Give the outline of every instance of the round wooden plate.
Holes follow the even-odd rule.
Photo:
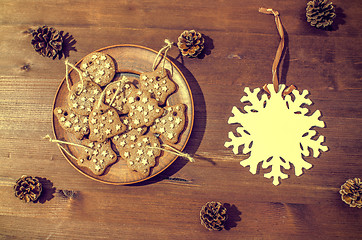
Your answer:
[[[108,167],[103,175],[98,176],[92,173],[89,169],[78,166],[76,160],[71,157],[63,150],[59,148],[68,162],[81,173],[90,178],[104,183],[120,185],[129,184],[140,182],[150,178],[158,174],[167,168],[176,160],[177,156],[173,154],[163,151],[160,157],[156,158],[156,165],[151,170],[149,176],[145,177],[131,170],[127,166],[126,161],[119,157],[116,163]],[[141,46],[125,44],[102,48],[96,51],[105,53],[111,56],[114,60],[116,64],[117,74],[114,80],[118,80],[123,75],[134,77],[138,78],[140,73],[152,71],[153,62],[157,54],[154,50]],[[194,119],[194,105],[190,88],[184,76],[173,62],[166,58],[165,68],[169,70],[172,76],[172,80],[176,83],[178,87],[175,93],[168,98],[166,105],[170,106],[181,103],[187,105],[186,124],[184,130],[180,136],[179,142],[171,146],[183,151],[190,136]],[[80,144],[80,141],[71,134],[63,130],[53,113],[52,121],[54,134],[56,139]],[[67,101],[68,89],[64,78],[57,91],[53,105],[53,110],[58,107],[67,106]],[[75,157],[79,157],[79,147],[61,144],[61,145]],[[71,70],[69,74],[71,81],[73,84],[79,81],[79,77],[77,71]],[[83,59],[82,59],[75,65],[78,66]]]

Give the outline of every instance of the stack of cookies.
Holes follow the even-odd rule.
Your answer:
[[[169,72],[165,69],[142,73],[138,79],[128,79],[124,77],[116,82],[116,66],[111,56],[101,52],[95,52],[86,56],[80,64],[83,81],[79,81],[71,87],[67,100],[67,105],[54,109],[54,114],[63,129],[77,138],[85,148],[78,149],[82,152],[77,159],[77,165],[90,169],[94,175],[102,175],[108,167],[117,161],[119,156],[119,161],[126,161],[129,168],[145,177],[150,174],[150,170],[155,164],[162,151],[161,144],[166,143],[174,144],[179,141],[179,137],[185,126],[186,120],[186,107],[183,103],[172,106],[166,106],[166,99],[177,90],[177,85],[171,80]]]

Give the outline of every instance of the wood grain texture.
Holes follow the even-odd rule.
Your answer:
[[[0,4],[0,150],[0,238],[7,239],[273,239],[357,239],[362,236],[362,210],[349,207],[340,200],[339,187],[349,178],[362,177],[362,130],[362,58],[361,5],[359,0],[344,1],[340,0],[333,1],[337,9],[337,19],[332,31],[317,30],[309,26],[304,17],[306,1],[249,1],[243,0],[221,1],[164,1],[160,0],[142,1],[67,1],[36,1],[2,0]],[[200,59],[179,58],[177,48],[170,49],[169,55],[186,76],[192,91],[195,105],[195,123],[186,151],[197,156],[194,165],[179,158],[163,173],[145,182],[129,186],[111,186],[88,179],[70,166],[55,145],[40,139],[51,132],[52,102],[65,70],[63,60],[53,60],[41,57],[32,48],[28,30],[45,24],[70,34],[76,40],[75,51],[70,51],[69,61],[75,62],[96,49],[117,44],[137,44],[157,50],[161,48],[166,37],[174,41],[184,29],[196,29],[208,37],[207,53]],[[260,168],[255,176],[238,163],[248,156],[234,154],[223,146],[228,134],[234,127],[227,124],[233,106],[239,103],[244,87],[257,88],[271,81],[271,67],[279,40],[273,16],[258,13],[258,8],[264,6],[278,10],[287,35],[287,50],[280,68],[281,81],[310,91],[311,110],[321,109],[327,128],[317,130],[326,137],[326,145],[331,149],[317,159],[308,158],[314,167],[297,178],[292,171],[283,171],[291,176],[276,187],[262,175],[268,171]],[[231,217],[226,230],[210,233],[199,222],[199,211],[204,203],[215,200],[228,203]],[[25,204],[14,197],[13,186],[16,180],[24,174],[45,178],[46,193],[40,203]],[[61,190],[75,191],[74,197],[65,197]]]

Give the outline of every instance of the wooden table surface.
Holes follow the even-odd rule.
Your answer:
[[[331,31],[314,29],[304,20],[306,1],[248,1],[244,0],[222,1],[165,1],[161,0],[141,1],[66,1],[40,1],[0,0],[1,53],[0,60],[0,229],[0,239],[362,239],[362,209],[352,208],[340,200],[339,188],[349,178],[362,177],[361,125],[362,121],[362,33],[362,6],[360,0],[334,1],[338,16]],[[180,58],[177,46],[169,50],[169,56],[181,68],[191,88],[195,106],[195,124],[185,151],[196,156],[195,164],[179,158],[166,170],[159,175],[142,183],[128,186],[107,185],[88,178],[79,173],[66,161],[56,145],[41,139],[47,134],[52,134],[52,104],[57,89],[64,76],[64,58],[54,60],[42,57],[33,50],[29,30],[45,24],[70,35],[69,61],[75,62],[94,50],[111,45],[128,43],[140,45],[159,50],[164,44],[165,37],[175,42],[183,30],[194,29],[204,34],[206,39],[206,50],[201,58]],[[258,8],[262,6],[279,10],[287,36],[287,49],[280,68],[281,81],[310,91],[310,97],[314,104],[309,108],[313,111],[320,109],[327,127],[317,131],[325,137],[329,151],[321,154],[319,158],[307,158],[314,166],[297,178],[292,170],[282,170],[290,176],[275,187],[270,180],[262,176],[271,169],[259,169],[256,175],[251,174],[248,167],[240,166],[239,161],[249,156],[241,154],[235,155],[223,145],[235,126],[226,124],[233,106],[238,105],[245,87],[256,88],[271,82],[271,67],[280,38],[276,29],[273,16],[258,13]],[[229,211],[229,220],[224,231],[209,231],[200,224],[199,211],[207,201],[219,201],[226,204]],[[14,196],[13,184],[22,175],[41,176],[45,191],[38,203],[24,203]]]

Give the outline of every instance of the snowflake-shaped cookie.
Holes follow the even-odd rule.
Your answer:
[[[116,162],[117,158],[116,153],[112,150],[111,143],[109,140],[100,143],[98,142],[92,142],[87,139],[82,141],[83,145],[90,148],[82,148],[80,156],[77,162],[79,166],[86,167],[90,169],[95,175],[99,175],[103,174],[106,168],[110,165]]]
[[[313,166],[302,158],[310,155],[308,148],[313,149],[313,157],[317,158],[320,154],[319,150],[323,151],[327,151],[329,147],[321,145],[324,141],[324,136],[320,136],[315,140],[316,132],[312,127],[318,127],[323,128],[325,125],[323,121],[319,120],[321,114],[319,110],[310,115],[305,115],[310,111],[302,105],[312,105],[311,100],[307,98],[308,92],[306,89],[300,94],[298,90],[293,90],[294,99],[289,95],[282,97],[282,93],[285,88],[283,84],[279,85],[279,92],[275,92],[272,84],[269,84],[270,98],[265,94],[262,95],[260,101],[257,95],[261,89],[257,88],[252,91],[247,87],[244,90],[247,95],[239,99],[243,103],[249,102],[252,104],[244,107],[243,113],[234,106],[232,110],[234,116],[230,117],[228,123],[231,124],[237,123],[242,125],[235,130],[241,136],[236,136],[230,131],[228,136],[232,140],[225,143],[225,147],[233,146],[233,150],[234,154],[238,154],[240,146],[244,145],[243,154],[250,153],[250,157],[240,162],[243,167],[250,166],[250,173],[256,174],[258,163],[263,162],[262,167],[267,168],[271,166],[271,171],[263,176],[269,178],[273,177],[273,185],[279,185],[279,178],[285,179],[289,176],[281,171],[281,166],[285,169],[290,169],[290,164],[293,164],[296,176],[300,176],[303,172],[302,168],[309,169]]]
[[[151,97],[150,93],[144,90],[138,89],[129,94],[126,105],[129,109],[128,116],[130,120],[129,124],[132,128],[136,128],[144,126],[149,126],[153,124],[155,119],[161,116],[164,110],[158,106],[157,101]]]
[[[160,147],[160,143],[157,138],[150,132],[146,134],[139,137],[134,141],[130,141],[125,147],[121,157],[127,161],[127,164],[130,169],[136,171],[144,176],[148,176],[150,172],[150,168],[156,165],[156,159],[161,153]]]
[[[176,86],[174,82],[170,79],[168,70],[166,69],[159,69],[161,70],[156,70],[152,72],[146,72],[141,74],[140,77],[140,88],[150,93],[152,97],[156,99],[159,105],[163,105],[168,97],[170,95],[176,90]]]
[[[184,104],[179,104],[174,106],[168,106],[163,109],[165,109],[164,113],[161,117],[156,119],[154,124],[150,127],[150,131],[154,133],[160,134],[160,138],[165,142],[174,143],[178,142],[179,136],[183,130],[185,125],[186,119],[185,112],[186,108]]]

